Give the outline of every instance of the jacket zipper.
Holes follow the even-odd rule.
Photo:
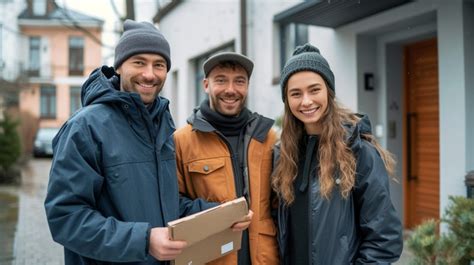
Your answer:
[[[312,158],[309,160],[310,166],[309,164],[309,169],[307,173],[308,175],[308,185],[307,190],[308,194],[307,198],[308,202],[308,229],[309,233],[308,242],[308,246],[309,264],[313,264],[312,255],[313,234],[312,219],[312,201],[313,203],[312,197],[313,183],[311,173],[313,170],[312,165],[311,165],[315,155],[314,154],[314,150],[315,152],[316,145],[314,145],[313,149],[309,151],[309,155],[307,151],[306,153]],[[311,140],[313,139],[309,138],[311,142]],[[309,142],[308,145],[310,145]]]
[[[156,138],[159,133],[147,109],[145,109],[146,113],[142,113],[141,115],[147,129],[153,148],[154,158],[155,156],[156,174],[157,178],[156,179],[158,187],[158,192],[159,200],[160,206],[163,225],[166,228],[166,219],[162,197],[163,193],[161,188],[164,184],[161,182],[160,173],[161,169],[160,164],[160,160],[161,150],[158,149],[156,145]],[[159,124],[161,123],[161,117],[157,117],[156,123]]]

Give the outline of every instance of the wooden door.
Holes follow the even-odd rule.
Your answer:
[[[425,219],[432,218],[439,219],[439,105],[437,39],[431,39],[406,46],[404,51],[405,59],[405,121],[404,149],[405,193],[405,223],[408,229],[421,223]]]

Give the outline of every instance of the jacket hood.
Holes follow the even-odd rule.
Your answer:
[[[217,130],[207,121],[205,119],[203,115],[200,110],[200,107],[195,107],[197,108],[194,108],[191,114],[187,119],[186,122],[191,125],[192,125],[194,129],[197,129],[204,132],[209,132]]]
[[[81,101],[83,107],[94,104],[104,103],[109,104],[115,104],[126,105],[135,109],[141,109],[142,112],[145,112],[146,108],[141,99],[140,94],[120,91],[120,79],[119,75],[115,71],[113,67],[103,66],[94,70],[84,84],[83,84],[81,92]],[[159,96],[153,104],[148,109],[151,119],[158,117],[168,109],[169,101],[165,98]],[[136,112],[132,111],[135,115],[139,115]],[[138,118],[138,116],[133,118]]]
[[[364,114],[356,114],[356,116],[361,119],[355,124],[354,125],[350,124],[345,124],[344,126],[346,129],[346,141],[353,151],[357,151],[360,147],[362,139],[361,140],[361,135],[364,134],[372,134],[371,124],[370,120],[368,116]]]
[[[103,66],[94,70],[86,81],[82,86],[81,97],[82,106],[87,106],[93,104],[109,102],[115,102],[113,101],[121,102],[125,101],[128,102],[127,98],[131,98],[124,92],[120,92],[120,81],[119,77],[113,68],[107,66]]]

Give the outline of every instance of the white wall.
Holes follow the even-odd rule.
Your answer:
[[[134,2],[135,16],[135,20],[138,21],[147,21],[151,23],[153,23],[153,19],[156,14],[159,7],[158,5],[158,1],[154,0],[135,0]],[[121,1],[124,2],[126,1]]]
[[[184,1],[168,14],[160,21],[159,27],[169,42],[171,47],[171,54],[172,66],[170,72],[178,71],[178,81],[172,81],[170,73],[162,95],[171,99],[171,108],[177,110],[173,115],[177,127],[180,127],[186,123],[186,119],[190,114],[195,105],[194,99],[195,95],[194,74],[193,59],[225,43],[233,41],[237,44],[239,43],[239,0],[227,0],[225,1],[216,1],[211,3],[206,1]],[[176,94],[177,98],[171,98],[172,94],[172,85],[173,83],[179,86]],[[237,51],[240,47],[236,47]]]
[[[18,28],[17,17],[22,10],[27,6],[22,0],[13,0],[5,2],[0,1],[0,24],[2,24],[1,52],[0,61],[0,76],[6,80],[13,81],[18,75],[20,70],[19,68],[21,61],[17,54],[18,44],[21,40],[21,35]]]
[[[174,117],[177,127],[184,125],[187,118],[195,106],[195,83],[193,59],[227,43],[234,41],[236,53],[241,51],[240,22],[240,0],[226,0],[224,1],[184,1],[162,19],[159,26],[170,43],[172,51],[172,68],[170,72],[177,71],[179,80],[175,82],[170,74],[163,92],[164,96],[170,98]],[[279,69],[279,60],[278,26],[273,21],[274,15],[298,3],[302,0],[280,1],[248,1],[247,3],[247,56],[253,60],[255,64],[250,83],[247,105],[249,109],[271,118],[276,118],[282,114],[283,104],[281,100],[279,84],[274,84],[273,80],[279,77],[279,71],[275,72],[275,68]],[[173,83],[178,85],[176,96],[172,96]]]
[[[466,108],[466,69],[464,63],[464,45],[463,18],[462,3],[457,1],[447,3],[443,2],[438,9],[438,40],[439,62],[439,80],[440,138],[440,208],[444,209],[449,202],[448,195],[466,195],[466,190],[464,184],[464,178],[467,166],[466,155],[466,151],[467,145]]]
[[[466,148],[467,154],[466,171],[474,170],[474,95],[474,22],[474,2],[469,3],[465,2],[464,5],[464,11],[463,15],[464,23],[464,34],[465,38],[464,47],[465,72],[466,96],[465,100],[466,112],[466,122],[467,126],[466,139]]]
[[[358,92],[358,102],[357,106],[359,111],[368,114],[375,127],[379,120],[379,112],[377,111],[378,103],[378,95],[382,89],[382,84],[381,75],[378,70],[377,63],[377,57],[378,53],[373,51],[377,51],[376,39],[374,36],[366,35],[359,35],[357,39],[357,86],[354,90]],[[364,73],[372,73],[374,76],[374,89],[370,91],[365,90]]]
[[[397,181],[390,181],[391,198],[397,211],[399,212],[402,222],[405,218],[403,207],[404,203],[403,194],[403,189],[405,182],[403,178],[403,167],[402,163],[403,153],[403,106],[403,72],[404,68],[403,63],[403,45],[389,44],[384,43],[384,47],[385,54],[381,54],[385,59],[386,65],[384,73],[378,72],[379,76],[384,76],[385,80],[378,88],[386,86],[386,98],[378,104],[386,106],[386,123],[387,125],[382,138],[388,149],[395,155],[397,160],[396,175],[395,177]],[[379,118],[379,121],[385,119]]]
[[[309,39],[310,43],[316,46],[320,51],[322,56],[326,58],[335,76],[335,89],[337,99],[346,107],[355,111],[357,111],[357,76],[356,53],[356,37],[354,32],[341,29],[334,30],[334,29],[325,27],[311,26],[309,33]]]
[[[282,115],[284,106],[282,101],[279,83],[273,83],[273,80],[279,80],[280,68],[279,25],[273,22],[274,15],[300,2],[299,0],[287,1],[254,1],[248,0],[248,56],[254,60],[255,65],[250,84],[248,99],[248,108],[270,118],[274,119]]]

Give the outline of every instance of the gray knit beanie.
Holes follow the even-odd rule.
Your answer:
[[[285,87],[291,75],[298,72],[303,71],[312,71],[317,73],[321,75],[324,79],[331,90],[335,91],[335,80],[333,72],[332,72],[328,63],[324,57],[320,53],[319,49],[312,45],[308,43],[302,46],[298,46],[293,53],[286,63],[282,71],[280,79],[280,83],[282,96],[282,100],[284,101],[286,97],[285,92]]]
[[[167,71],[169,71],[171,66],[170,55],[170,47],[168,42],[160,31],[152,24],[148,22],[138,22],[128,19],[123,24],[124,31],[115,49],[114,69],[118,69],[125,60],[134,55],[144,53],[160,54],[167,62]]]

